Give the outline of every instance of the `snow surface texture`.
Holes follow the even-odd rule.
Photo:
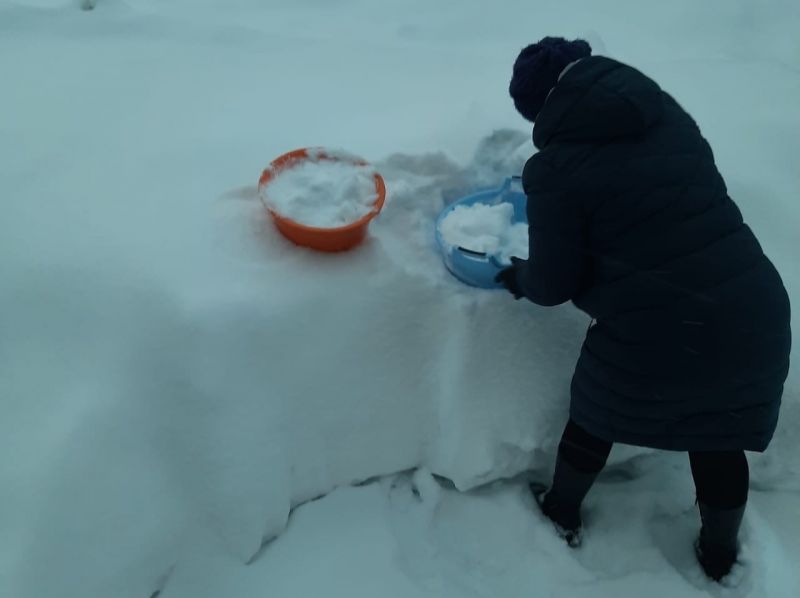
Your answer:
[[[622,0],[611,8],[585,0],[546,5],[510,0],[496,13],[477,0],[450,3],[299,0],[277,6],[256,0],[103,1],[87,12],[72,0],[17,0],[0,4],[0,72],[4,74],[0,128],[0,281],[0,595],[24,598],[147,598],[160,587],[162,597],[309,595],[307,583],[331,595],[422,595],[499,597],[530,595],[532,584],[558,595],[669,595],[703,595],[687,548],[694,525],[692,484],[683,457],[615,447],[613,467],[590,500],[591,527],[583,552],[566,552],[524,504],[518,483],[456,495],[450,488],[417,504],[412,490],[394,495],[381,484],[344,490],[294,511],[288,532],[262,548],[262,543],[285,529],[291,508],[352,482],[419,467],[448,478],[462,491],[530,469],[545,475],[567,412],[568,382],[588,319],[569,306],[549,310],[514,301],[502,293],[470,289],[448,277],[433,246],[432,221],[448,201],[518,173],[532,150],[529,131],[487,131],[525,127],[505,94],[512,61],[521,46],[545,34],[581,35],[653,75],[691,111],[710,140],[730,190],[786,281],[795,304],[800,296],[800,268],[796,262],[798,119],[798,5],[793,0],[648,3]],[[345,146],[372,159],[388,184],[388,203],[365,246],[346,256],[323,256],[292,247],[273,230],[253,183],[270,160],[292,148],[310,144]],[[768,453],[751,457],[753,497],[746,521],[749,568],[728,596],[796,596],[797,580],[786,566],[798,558],[800,379],[796,364],[788,381],[780,429]],[[320,571],[329,549],[339,565]]]
[[[199,596],[232,596],[252,598],[268,595],[296,598],[321,595],[399,598],[569,596],[579,598],[616,597],[692,598],[707,597],[732,598],[770,596],[793,598],[800,582],[794,558],[770,526],[776,521],[791,522],[796,507],[787,499],[771,502],[766,495],[755,493],[742,532],[742,563],[721,588],[704,577],[690,549],[697,531],[697,516],[691,500],[675,500],[675,494],[692,492],[684,470],[684,455],[646,456],[603,474],[586,503],[592,524],[580,550],[569,550],[537,512],[522,480],[487,486],[468,493],[459,493],[426,471],[392,477],[363,487],[340,489],[325,498],[296,509],[288,532],[269,545],[249,568],[217,556],[196,556],[171,578],[160,598]],[[303,564],[305,574],[298,574],[298,562]]]
[[[528,241],[528,225],[523,223],[513,223],[514,208],[512,204],[506,202],[495,205],[477,204],[466,206],[457,206],[443,218],[440,227],[443,240],[450,246],[495,256],[503,263],[509,263],[512,256],[527,259],[529,250]]]
[[[339,227],[354,223],[371,212],[377,199],[373,168],[344,161],[312,158],[291,167],[279,170],[274,177],[261,191],[266,204],[277,213],[296,222],[312,227],[329,228]]]

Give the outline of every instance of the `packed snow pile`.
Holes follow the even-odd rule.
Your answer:
[[[479,203],[467,206],[457,206],[445,216],[440,225],[440,230],[445,243],[453,247],[497,257],[501,263],[510,263],[510,257],[528,258],[528,227],[526,223],[513,223],[514,209],[513,205],[507,202],[492,205]]]
[[[377,196],[373,168],[347,160],[312,157],[297,164],[278,170],[272,179],[260,190],[267,205],[277,213],[298,223],[319,228],[334,228],[351,224],[373,211]]]
[[[512,60],[522,45],[546,34],[603,36],[610,51],[653,75],[691,111],[710,140],[733,197],[783,275],[795,304],[800,293],[796,251],[798,172],[786,158],[797,154],[797,97],[797,2],[644,3],[624,0],[613,11],[588,0],[571,0],[538,10],[532,27],[530,2],[512,0],[487,13],[485,2],[463,1],[455,28],[451,8],[422,0],[376,2],[299,0],[267,9],[260,0],[151,2],[103,1],[86,13],[72,0],[17,0],[0,4],[0,66],[4,86],[0,165],[3,193],[0,244],[0,595],[18,598],[148,598],[160,589],[160,598],[321,594],[337,588],[351,596],[383,595],[396,586],[402,595],[509,597],[527,594],[532,582],[552,593],[590,597],[594,588],[624,598],[661,591],[670,596],[704,595],[692,570],[693,491],[685,458],[615,446],[610,467],[590,504],[591,526],[583,552],[567,553],[525,501],[521,483],[493,483],[528,471],[546,477],[568,411],[569,382],[589,318],[568,305],[549,310],[461,284],[446,272],[434,241],[435,218],[454,199],[519,173],[534,147],[506,92]],[[371,158],[387,184],[387,203],[364,245],[345,255],[322,255],[296,248],[277,233],[258,198],[255,180],[271,158],[307,144],[346,145]],[[779,429],[767,454],[750,456],[753,491],[746,536],[748,569],[731,597],[793,597],[797,584],[786,562],[797,561],[799,369],[792,367]],[[308,501],[379,475],[384,481]],[[430,471],[409,481],[404,470]]]

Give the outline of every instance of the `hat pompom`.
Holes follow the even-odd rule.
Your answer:
[[[509,88],[509,92],[519,113],[529,121],[534,121],[543,106],[550,91],[555,86],[562,71],[572,62],[591,55],[591,46],[584,40],[569,41],[560,37],[546,37],[536,43],[528,46],[521,51],[514,64],[512,77]]]

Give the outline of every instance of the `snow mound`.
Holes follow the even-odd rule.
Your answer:
[[[457,206],[442,219],[440,226],[443,240],[450,246],[498,257],[502,263],[509,263],[512,256],[528,259],[528,226],[523,223],[513,223],[514,208],[512,204],[506,202],[494,205],[478,204],[467,206]]]
[[[266,204],[277,213],[298,223],[319,228],[335,228],[354,223],[374,210],[374,205],[377,198],[373,169],[347,161],[333,160],[322,158],[313,158],[278,171],[273,179],[266,184],[261,191]]]
[[[133,252],[112,246],[101,255],[69,234],[86,215],[53,209],[60,217],[35,267],[7,252],[5,281],[11,291],[0,298],[4,319],[0,366],[7,416],[0,421],[2,449],[21,458],[2,461],[5,542],[0,547],[0,572],[12,579],[16,596],[147,596],[199,549],[243,564],[257,558],[262,546],[284,530],[292,509],[337,487],[422,465],[465,489],[548,462],[567,414],[569,380],[587,318],[572,307],[549,310],[516,302],[503,292],[476,291],[458,282],[444,268],[434,238],[435,219],[448,199],[458,196],[481,176],[469,162],[463,166],[438,154],[395,155],[377,165],[393,198],[363,247],[343,255],[322,255],[292,246],[272,227],[258,201],[225,202],[204,208],[221,226],[185,228],[190,239],[203,236],[184,263],[174,245],[154,243],[148,212],[129,218],[124,238],[136,244],[138,230],[149,230]],[[102,219],[112,239],[117,218]],[[171,191],[179,198],[184,181],[173,179]],[[196,204],[173,221],[169,237]],[[32,203],[20,202],[16,218],[22,218]],[[41,562],[57,563],[42,577]]]

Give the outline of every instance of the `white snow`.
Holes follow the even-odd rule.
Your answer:
[[[776,513],[767,495],[754,492],[743,530],[742,563],[720,588],[704,577],[690,549],[698,523],[692,503],[681,494],[691,495],[690,483],[685,474],[685,455],[649,455],[605,472],[586,503],[594,523],[580,550],[570,550],[536,511],[522,479],[494,484],[466,493],[458,493],[423,470],[396,476],[363,487],[340,489],[323,499],[298,508],[292,515],[289,531],[267,547],[247,568],[223,557],[195,556],[172,578],[159,598],[226,595],[249,598],[267,594],[288,597],[327,595],[370,598],[379,595],[388,598],[567,596],[590,598],[610,596],[697,597],[793,597],[800,582],[793,555],[769,523],[779,520],[797,529],[792,502],[785,496]]]
[[[645,3],[621,0],[613,8],[586,0],[543,5],[511,0],[491,9],[478,0],[450,3],[298,0],[280,5],[253,0],[105,0],[86,12],[73,0],[16,0],[0,4],[0,186],[0,595],[18,598],[147,598],[160,587],[162,598],[282,595],[420,595],[509,597],[541,592],[561,595],[794,597],[798,543],[800,368],[791,369],[778,435],[767,454],[751,456],[753,498],[746,525],[748,571],[727,594],[702,584],[691,559],[693,492],[684,456],[615,447],[612,470],[590,498],[586,550],[568,552],[523,501],[519,482],[488,488],[482,485],[531,469],[545,477],[567,413],[569,380],[588,320],[572,307],[544,309],[462,285],[447,275],[434,244],[433,221],[447,203],[477,188],[495,187],[520,169],[533,150],[528,126],[516,115],[506,92],[512,61],[520,47],[546,34],[583,35],[652,75],[693,113],[712,145],[730,191],[782,274],[795,304],[800,296],[798,171],[800,8],[794,0]],[[276,232],[259,200],[255,181],[271,159],[294,147],[342,145],[369,158],[387,181],[387,204],[364,247],[345,255],[320,255],[294,247]],[[376,475],[383,480],[298,507],[310,499]],[[422,499],[418,505],[402,471],[415,469]],[[434,485],[423,470],[448,478],[462,493]]]
[[[528,224],[513,222],[514,206],[506,201],[498,204],[485,204],[479,203],[466,206],[458,205],[441,220],[440,229],[443,240],[450,246],[498,257],[500,263],[510,263],[510,257],[528,258]]]
[[[515,223],[509,229],[502,245],[500,258],[501,262],[510,263],[512,257],[518,257],[524,259],[529,259],[529,228],[527,224],[523,223]]]
[[[354,223],[374,210],[377,197],[373,170],[367,166],[354,163],[350,160],[317,158],[312,155],[309,160],[278,170],[261,191],[266,204],[277,213],[301,224],[321,228],[334,228]]]

